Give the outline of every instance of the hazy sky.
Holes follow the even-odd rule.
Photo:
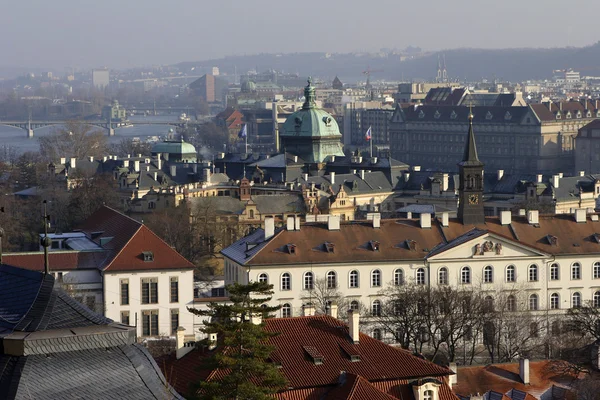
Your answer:
[[[266,0],[5,0],[0,3],[0,66],[46,67],[58,69],[69,66],[90,67],[106,66],[123,67],[176,63],[182,61],[197,61],[226,55],[285,52],[325,51],[332,52],[375,51],[381,48],[403,48],[411,44],[430,50],[463,47],[496,48],[515,47],[553,47],[590,45],[599,39],[595,34],[600,7],[600,1],[584,0],[559,1],[553,0],[308,0],[301,1]]]

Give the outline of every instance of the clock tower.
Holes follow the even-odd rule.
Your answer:
[[[473,128],[473,115],[469,111],[469,127],[467,140],[462,161],[458,163],[460,176],[458,217],[463,225],[480,224],[485,224],[485,219],[483,201],[483,164],[478,158]]]

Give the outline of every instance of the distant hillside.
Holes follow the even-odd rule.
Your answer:
[[[259,54],[255,55],[234,56],[200,62],[185,62],[176,65],[187,69],[195,67],[206,73],[211,66],[218,66],[223,71],[233,75],[235,68],[238,74],[256,68],[261,72],[270,68],[281,71],[303,75],[311,75],[329,79],[337,75],[344,81],[365,80],[362,71],[369,67],[373,70],[383,70],[373,73],[373,79],[404,80],[432,79],[436,74],[438,55],[444,53],[450,78],[470,81],[495,78],[512,81],[521,81],[529,79],[546,79],[552,77],[552,71],[558,69],[572,68],[586,75],[600,76],[600,41],[593,45],[581,48],[515,49],[488,50],[484,49],[454,49],[441,52],[420,54],[417,58],[401,61],[398,55],[380,57],[364,54],[332,54],[328,56],[322,53]]]

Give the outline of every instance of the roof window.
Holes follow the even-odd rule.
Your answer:
[[[290,243],[286,245],[286,249],[289,254],[296,254],[296,247],[298,247],[294,244]]]
[[[372,240],[370,241],[369,242],[369,248],[373,251],[379,251],[380,247],[380,243],[377,241]]]
[[[153,252],[149,251],[145,251],[141,253],[145,262],[150,262],[154,261],[154,257]]]
[[[312,360],[315,365],[322,365],[324,362],[324,356],[313,346],[303,346],[303,348],[308,355]]]
[[[416,251],[417,247],[417,242],[413,240],[409,239],[407,239],[406,238],[405,243],[406,248],[412,251]]]
[[[558,244],[558,239],[556,236],[548,234],[546,237],[548,244],[552,246],[557,246]]]
[[[600,234],[598,233],[594,233],[592,236],[593,240],[597,243],[600,244]]]
[[[335,248],[335,244],[330,242],[325,242],[324,244],[324,248],[326,252],[330,253],[334,253]]]

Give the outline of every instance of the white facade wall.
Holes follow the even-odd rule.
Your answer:
[[[188,311],[187,307],[193,305],[194,283],[193,270],[163,270],[139,272],[134,271],[120,272],[105,272],[104,281],[105,316],[121,323],[121,311],[129,312],[130,325],[137,326],[137,335],[142,338],[142,312],[148,310],[158,310],[158,316],[159,336],[174,336],[171,331],[171,310],[179,310],[179,326],[185,327],[187,336],[193,333],[193,323],[194,315]],[[142,304],[142,282],[143,278],[158,278],[158,304]],[[121,279],[129,279],[129,305],[121,305]],[[178,302],[170,303],[170,277],[178,277]]]

